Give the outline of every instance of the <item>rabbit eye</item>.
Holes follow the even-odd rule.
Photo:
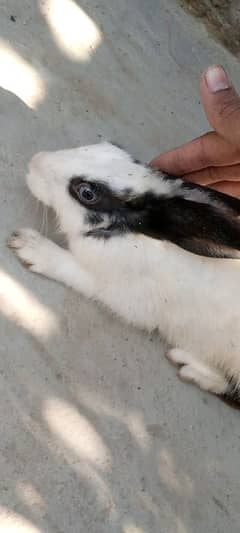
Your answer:
[[[85,183],[80,183],[76,188],[76,192],[78,197],[81,202],[88,205],[92,205],[96,203],[98,199],[98,195],[97,193],[89,184]]]

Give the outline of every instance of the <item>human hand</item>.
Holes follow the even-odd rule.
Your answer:
[[[240,198],[240,98],[231,84],[223,68],[219,66],[210,66],[202,76],[201,81],[201,96],[205,112],[209,122],[214,130],[203,135],[175,149],[159,155],[151,162],[151,166],[172,174],[182,176],[187,180],[197,183]]]

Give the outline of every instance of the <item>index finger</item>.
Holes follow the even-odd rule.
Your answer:
[[[210,166],[226,166],[235,164],[240,162],[240,149],[233,146],[215,132],[209,132],[189,142],[182,146],[159,155],[151,161],[150,165],[167,173],[181,176],[181,175],[196,171],[201,170]]]

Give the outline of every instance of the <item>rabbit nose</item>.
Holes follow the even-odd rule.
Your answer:
[[[32,158],[29,164],[29,170],[31,171],[38,170],[41,166],[42,162],[43,164],[44,159],[47,154],[47,152],[40,152],[36,154],[32,157]]]

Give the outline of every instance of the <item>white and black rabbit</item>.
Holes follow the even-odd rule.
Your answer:
[[[240,403],[240,260],[240,201],[185,182],[179,178],[167,176],[136,161],[122,149],[110,143],[101,144],[60,151],[37,154],[30,163],[27,183],[34,196],[56,211],[61,229],[67,236],[69,249],[65,250],[32,229],[20,229],[9,238],[9,246],[14,248],[19,258],[33,271],[64,283],[88,297],[102,302],[129,323],[149,331],[157,328],[169,345],[168,358],[179,367],[179,374],[182,379],[193,382],[203,389]]]

